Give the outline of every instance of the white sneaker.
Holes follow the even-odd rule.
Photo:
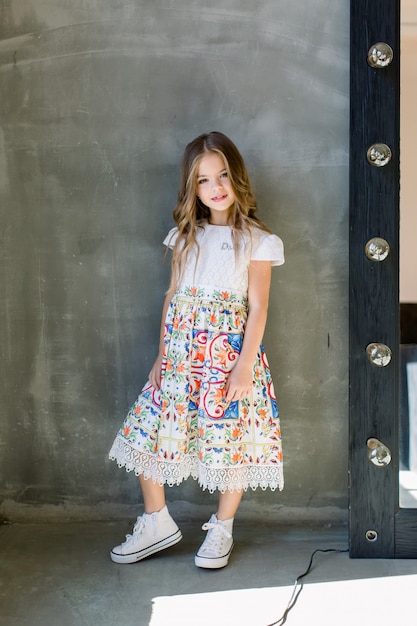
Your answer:
[[[122,544],[115,547],[111,550],[110,556],[112,560],[117,563],[133,563],[141,560],[155,553],[171,546],[179,542],[182,538],[182,534],[174,520],[171,517],[166,506],[161,511],[150,514],[144,514],[138,517],[133,529],[133,533],[126,535],[126,540]]]
[[[214,569],[223,567],[227,565],[233,546],[233,539],[232,535],[233,523],[233,518],[229,520],[218,520],[216,515],[212,515],[209,521],[202,526],[202,529],[208,531],[206,538],[195,556],[195,564],[197,567]]]

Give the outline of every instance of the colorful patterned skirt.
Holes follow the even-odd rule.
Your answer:
[[[225,382],[240,353],[247,316],[247,298],[240,294],[208,288],[181,287],[170,302],[165,323],[164,357],[162,365],[161,389],[157,390],[148,382],[130,410],[108,454],[119,466],[162,484],[179,484],[190,476],[198,481],[202,488],[214,491],[283,488],[282,451],[279,417],[270,371],[265,353],[261,345],[254,365],[252,394],[245,399],[225,404]]]

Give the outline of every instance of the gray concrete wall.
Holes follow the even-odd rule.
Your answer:
[[[285,240],[287,264],[274,270],[269,320],[265,340],[282,414],[286,479],[284,493],[256,491],[247,495],[242,510],[303,518],[324,512],[343,516],[347,505],[347,276],[349,0],[255,0],[198,1],[182,0],[4,0],[0,2],[0,324],[0,401],[0,513],[12,519],[49,515],[101,517],[120,515],[139,500],[136,479],[107,460],[107,451],[124,416],[143,383],[155,357],[161,307],[168,276],[161,241],[172,224],[171,211],[176,199],[180,158],[185,144],[202,131],[221,130],[239,145],[252,176],[263,219]],[[186,510],[214,500],[191,481],[168,492],[168,500],[183,503]]]

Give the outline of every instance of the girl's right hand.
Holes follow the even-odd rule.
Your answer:
[[[163,355],[158,355],[150,372],[148,377],[151,384],[156,390],[160,390],[161,378],[161,372]]]

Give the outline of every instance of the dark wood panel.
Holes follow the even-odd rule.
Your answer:
[[[417,558],[417,510],[413,509],[401,509],[396,513],[395,524],[395,558]]]
[[[398,261],[399,99],[398,95],[399,77],[398,47],[399,35],[398,2],[394,0],[381,0],[377,3],[364,0],[351,0],[351,86],[350,149],[350,360],[350,441],[350,557],[395,557],[395,513],[398,499],[397,434],[398,414],[399,323],[398,302]],[[386,41],[394,50],[394,62],[385,69],[372,69],[367,62],[368,49],[378,41]],[[376,437],[393,451],[393,461],[386,467],[376,467],[368,461],[366,441],[370,437]],[[366,355],[366,346],[373,342],[385,343],[392,349],[393,357],[389,366],[382,368],[370,364]],[[384,262],[376,263],[366,257],[365,246],[369,238],[381,236],[389,242],[392,252]],[[367,162],[367,150],[373,143],[387,143],[394,154],[391,163],[378,169]],[[367,541],[366,534],[369,530],[377,532],[377,540]]]

